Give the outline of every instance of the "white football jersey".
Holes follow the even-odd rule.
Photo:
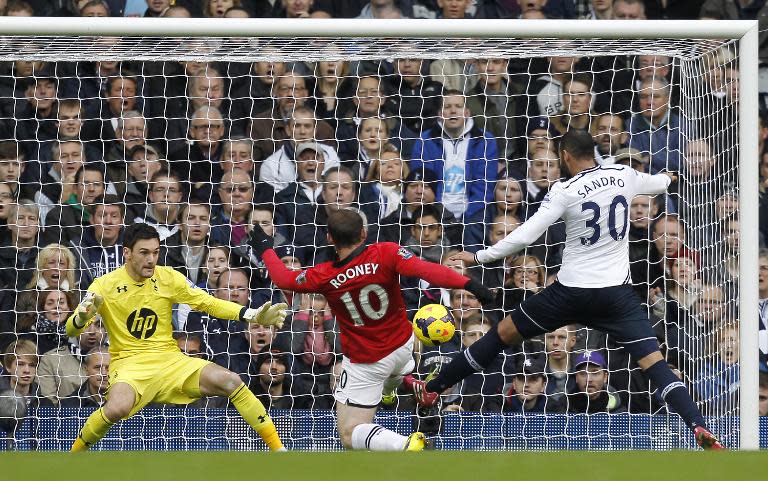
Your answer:
[[[672,180],[665,174],[651,175],[639,172],[627,166],[617,164],[592,167],[581,172],[570,179],[555,183],[543,201],[538,211],[526,222],[492,247],[477,252],[477,260],[483,264],[509,256],[523,249],[540,236],[548,227],[561,218],[566,222],[566,239],[562,265],[557,277],[559,282],[565,286],[590,288],[614,286],[630,282],[628,244],[629,224],[629,207],[634,197],[639,194],[659,194],[665,192]]]

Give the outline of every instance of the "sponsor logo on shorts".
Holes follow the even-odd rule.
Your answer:
[[[143,308],[134,311],[127,317],[126,325],[128,332],[134,337],[138,339],[149,339],[155,332],[157,327],[158,317],[156,313],[152,310],[147,308]]]

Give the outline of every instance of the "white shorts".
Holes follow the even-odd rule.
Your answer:
[[[337,382],[334,397],[337,402],[356,407],[371,408],[377,407],[381,400],[384,387],[391,389],[399,385],[402,377],[412,372],[415,366],[413,355],[413,347],[414,341],[412,336],[406,343],[382,359],[374,363],[353,363],[344,355],[342,362],[342,372]]]

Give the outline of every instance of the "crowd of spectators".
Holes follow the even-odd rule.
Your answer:
[[[4,352],[0,391],[11,390],[39,405],[97,406],[103,403],[109,368],[108,336],[97,322],[77,338],[67,338],[62,325],[91,281],[123,264],[122,227],[135,222],[151,223],[161,234],[160,264],[172,266],[215,296],[252,307],[268,300],[288,302],[293,314],[281,331],[217,318],[178,305],[174,312],[175,339],[185,354],[209,359],[238,373],[268,408],[331,408],[340,365],[339,330],[322,296],[274,291],[259,259],[252,255],[247,236],[255,224],[274,237],[279,257],[292,270],[333,259],[326,238],[326,218],[333,209],[356,206],[368,220],[368,241],[398,242],[426,260],[443,263],[499,291],[498,304],[484,309],[468,291],[436,289],[417,279],[401,279],[410,315],[427,302],[448,305],[459,329],[452,342],[417,353],[422,375],[468,347],[523,300],[555,280],[566,231],[557,223],[520,256],[469,269],[448,259],[455,250],[476,251],[499,241],[536,212],[552,184],[564,176],[557,157],[557,138],[569,129],[589,130],[596,140],[595,159],[599,165],[619,163],[647,173],[678,169],[683,175],[669,196],[637,196],[623,215],[628,216],[632,283],[645,302],[667,359],[708,413],[736,412],[738,388],[738,226],[736,167],[737,54],[727,46],[703,58],[695,70],[703,75],[681,80],[679,61],[662,55],[428,60],[405,58],[375,61],[270,62],[62,62],[17,61],[0,64],[0,352]],[[146,0],[0,0],[0,14],[26,16],[78,16],[350,18],[521,18],[525,19],[768,18],[766,0]],[[664,403],[634,362],[604,333],[572,324],[507,350],[487,373],[477,374],[443,394],[445,411],[524,412],[663,412]],[[760,256],[761,374],[761,415],[768,413],[768,253]],[[686,117],[686,100],[704,104],[712,125],[700,133]],[[761,123],[761,207],[768,203],[768,149],[762,150],[768,127]],[[402,393],[386,399],[391,410],[414,407]],[[195,402],[198,407],[225,407],[226,398]],[[761,209],[761,239],[768,239],[768,211]],[[762,33],[761,59],[768,55]]]

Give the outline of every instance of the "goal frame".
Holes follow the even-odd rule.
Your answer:
[[[740,356],[740,450],[759,450],[758,383],[758,269],[758,204],[759,153],[756,127],[758,123],[758,22],[749,20],[651,20],[635,21],[613,20],[432,20],[412,19],[382,20],[332,19],[252,19],[108,18],[0,17],[0,36],[64,37],[68,36],[179,37],[273,37],[284,38],[307,37],[366,38],[449,38],[518,39],[541,38],[568,39],[706,39],[737,40],[739,47],[739,123],[748,127],[739,129],[739,196],[740,234],[739,262]],[[19,52],[18,56],[0,55],[2,61],[35,58],[34,54]]]

